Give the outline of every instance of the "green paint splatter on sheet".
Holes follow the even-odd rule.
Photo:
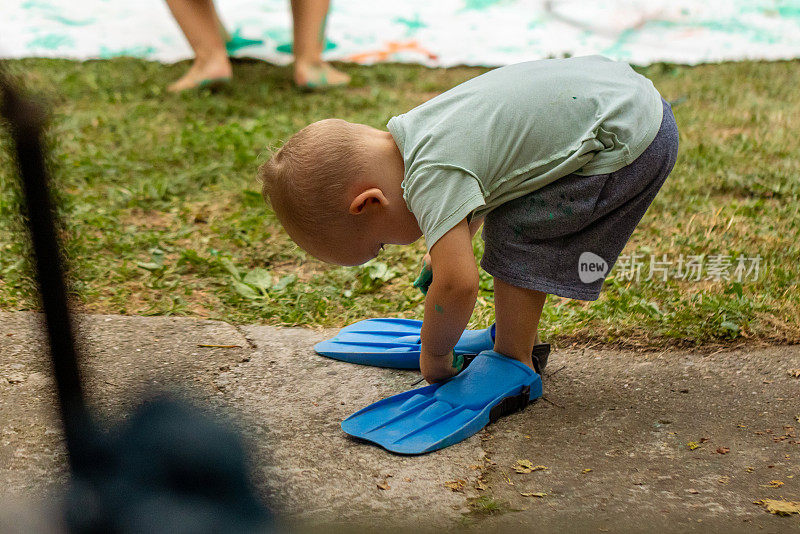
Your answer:
[[[86,26],[95,23],[97,19],[90,18],[82,20],[71,19],[58,14],[52,14],[45,17],[49,19],[60,23],[69,26],[73,26],[77,27],[82,26]]]
[[[800,5],[790,5],[786,6],[780,6],[776,8],[777,12],[781,17],[788,18],[800,18]]]
[[[100,46],[99,57],[103,59],[108,59],[118,57],[139,57],[141,58],[146,57],[156,52],[156,48],[151,46],[143,46],[137,46],[119,49],[114,49],[104,46]]]
[[[263,40],[257,39],[250,39],[241,35],[241,27],[238,27],[231,33],[229,41],[226,42],[226,51],[230,54],[234,53],[239,50],[246,47],[263,44]]]
[[[506,0],[465,0],[465,4],[463,10],[484,10],[494,6],[501,3]]]
[[[38,37],[28,42],[27,47],[30,48],[43,48],[51,50],[56,50],[64,46],[71,46],[75,44],[72,38],[66,35],[51,34],[47,34]]]
[[[406,37],[410,36],[414,34],[421,29],[429,26],[421,20],[419,14],[416,12],[413,19],[400,17],[396,17],[393,21],[400,24],[406,26]]]
[[[21,4],[22,9],[33,9],[37,8],[50,10],[55,8],[53,5],[47,2],[36,0],[29,0]]]

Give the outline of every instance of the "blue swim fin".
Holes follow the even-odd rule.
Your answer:
[[[314,349],[318,354],[340,360],[358,364],[403,369],[419,369],[421,320],[386,318],[378,318],[360,321],[345,327],[334,337],[316,344]],[[495,324],[488,328],[477,330],[465,330],[454,349],[455,354],[468,356],[493,349],[494,344]],[[533,356],[537,371],[541,371],[546,365],[550,349],[550,344],[539,344],[534,347]]]
[[[392,452],[411,455],[427,453],[454,444],[467,438],[504,415],[523,409],[529,402],[542,396],[541,376],[522,363],[492,351],[484,351],[462,372],[446,382],[408,391],[379,401],[353,414],[341,423],[342,430],[351,436],[375,443]]]

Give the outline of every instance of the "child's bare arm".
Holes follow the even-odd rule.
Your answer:
[[[431,263],[431,257],[430,253],[426,253],[423,257],[422,262],[422,268],[418,278],[414,281],[413,286],[419,288],[423,294],[426,294],[432,281],[432,271],[430,267]],[[469,230],[471,239],[475,235],[482,225],[484,218],[481,217],[473,220],[469,224]]]
[[[433,281],[427,294],[425,305],[425,312],[421,335],[422,347],[420,366],[423,375],[428,382],[435,382],[447,379],[457,373],[458,369],[454,367],[452,351],[468,322],[476,301],[478,286],[478,272],[472,249],[470,228],[464,219],[437,241],[431,249],[431,264],[434,274]]]

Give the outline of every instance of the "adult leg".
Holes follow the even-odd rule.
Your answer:
[[[182,30],[195,54],[195,58],[192,65],[187,73],[177,81],[168,87],[169,91],[176,92],[195,87],[206,81],[211,81],[230,78],[232,70],[227,54],[223,37],[219,29],[219,19],[212,0],[166,0],[169,7]]]
[[[344,85],[348,83],[350,79],[348,75],[337,70],[322,61],[321,57],[324,45],[324,27],[330,0],[291,0],[291,5],[293,17],[294,37],[293,48],[295,59],[294,81],[300,86],[313,88],[318,87]]]
[[[494,283],[496,330],[494,350],[501,354],[520,361],[533,369],[532,354],[533,347],[538,341],[538,326],[546,296],[543,292],[517,287],[495,278]]]

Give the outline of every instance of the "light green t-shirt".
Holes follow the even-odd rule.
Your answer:
[[[459,85],[404,114],[392,118],[387,126],[403,156],[405,173],[402,185],[406,203],[415,216],[425,236],[428,248],[465,217],[480,217],[504,203],[532,192],[568,174],[593,175],[613,172],[629,164],[643,152],[655,137],[662,119],[661,97],[649,80],[633,71],[629,65],[598,56],[573,58],[535,61],[498,68]]]

